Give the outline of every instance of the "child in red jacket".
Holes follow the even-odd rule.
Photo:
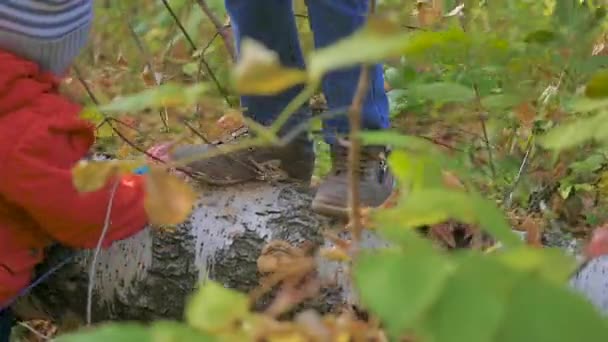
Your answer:
[[[0,342],[7,341],[8,335],[2,332],[11,329],[6,304],[32,281],[34,267],[43,260],[44,247],[55,242],[78,248],[94,248],[100,236],[112,187],[115,181],[110,181],[104,189],[89,193],[78,193],[72,183],[71,168],[88,153],[94,141],[94,126],[79,118],[81,107],[59,94],[57,76],[62,76],[86,42],[93,14],[93,0],[21,0],[10,2],[0,2]],[[110,225],[103,246],[107,247],[114,241],[128,237],[145,228],[146,218],[143,205],[144,191],[142,179],[134,175],[121,178],[113,202]]]

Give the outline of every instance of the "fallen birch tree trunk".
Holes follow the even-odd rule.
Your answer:
[[[284,240],[295,246],[304,243],[320,246],[324,243],[322,231],[332,225],[328,219],[314,214],[310,208],[311,190],[306,186],[294,183],[272,184],[260,182],[226,187],[205,188],[190,218],[174,230],[148,229],[101,252],[98,258],[94,280],[92,320],[150,320],[162,318],[181,319],[186,301],[198,284],[208,278],[217,281],[230,288],[248,292],[258,286],[259,277],[256,262],[263,247],[271,240]],[[93,251],[81,251],[71,261],[15,305],[15,312],[23,318],[35,318],[50,319],[61,324],[69,321],[75,324],[83,324],[86,315],[88,277]],[[317,270],[322,281],[321,296],[307,305],[323,311],[337,307],[348,301],[351,293],[345,271],[339,263],[317,258]],[[41,266],[41,272],[61,262],[72,252],[61,247],[50,252],[45,264]],[[380,241],[368,234],[365,242],[368,246],[381,245]]]

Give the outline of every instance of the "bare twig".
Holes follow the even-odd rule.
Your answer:
[[[360,206],[360,177],[359,168],[361,148],[359,133],[361,128],[361,115],[364,99],[369,87],[370,77],[370,71],[367,65],[362,68],[354,98],[348,113],[350,126],[349,142],[348,165],[349,195],[348,200],[350,211],[349,220],[353,230],[353,239],[357,245],[361,238],[362,230]]]
[[[104,119],[98,127],[106,123],[118,137],[132,148],[137,151],[158,162],[166,164],[166,162],[148,152],[144,148],[140,147],[129,139],[119,130],[111,122],[116,122],[129,128],[134,129],[134,128],[127,124],[115,118],[109,117],[102,112]],[[88,84],[84,79],[82,74],[77,66],[74,66],[73,68],[80,83],[85,89],[85,90],[95,105],[99,105],[100,104],[97,98],[88,85]],[[193,177],[192,173],[187,170],[183,168],[176,167],[176,171],[177,170],[187,175],[192,178]]]
[[[92,294],[94,286],[94,282],[96,269],[97,260],[104,240],[111,222],[110,220],[112,209],[113,201],[118,187],[120,183],[120,179],[116,179],[111,189],[109,201],[108,201],[104,223],[94,254],[90,268],[88,278],[87,298],[86,317],[86,322],[88,326],[91,325],[92,317]]]
[[[211,142],[204,136],[202,132],[199,131],[188,122],[184,120],[183,122],[186,127],[194,134],[200,138],[203,142],[207,144],[211,144]]]
[[[226,29],[227,27],[220,22],[220,21],[210,8],[205,0],[197,0],[198,4],[206,15],[209,18],[216,29],[216,32],[221,36],[224,43],[226,49],[232,60],[235,61],[236,55],[234,48],[233,39],[228,33]]]
[[[160,79],[157,78],[157,74],[153,66],[153,61],[143,43],[137,34],[132,25],[131,21],[127,19],[127,25],[130,32],[140,52],[143,56],[145,60],[145,63],[154,80],[156,86],[162,85],[162,78]],[[167,131],[169,130],[168,119],[168,114],[167,109],[168,108],[164,107],[158,112],[164,127]]]
[[[520,181],[522,176],[525,172],[529,163],[531,153],[534,146],[533,142],[534,140],[534,135],[531,135],[527,142],[526,151],[523,159],[515,179],[510,189],[506,193],[503,201],[504,207],[508,209],[511,207],[513,195]]]
[[[477,84],[474,84],[473,87],[475,92],[477,103],[479,119],[481,124],[483,135],[484,141],[488,155],[488,161],[492,175],[493,180],[496,180],[496,172],[494,164],[493,157],[492,148],[489,141],[486,124],[485,113],[483,112],[483,108],[481,103],[481,99],[479,91]]]
[[[167,1],[168,0],[162,0],[163,5],[167,9],[171,16],[174,21],[188,42],[193,52],[197,51],[197,47],[196,45],[179,19]],[[201,58],[200,62],[204,65],[206,69],[209,76],[215,84],[218,90],[222,96],[229,105],[232,105],[226,90],[221,84],[214,73],[212,69],[208,63],[204,58],[203,54],[199,57]]]
[[[20,321],[21,322],[17,322],[17,324],[23,327],[33,334],[38,338],[44,341],[48,341],[52,340],[52,338],[43,334],[32,327],[28,324],[24,322]]]

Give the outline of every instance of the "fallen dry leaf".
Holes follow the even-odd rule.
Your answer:
[[[144,204],[150,223],[154,225],[175,225],[181,223],[187,219],[193,207],[196,197],[194,190],[183,180],[176,176],[159,167],[152,166],[146,176],[146,194]]]

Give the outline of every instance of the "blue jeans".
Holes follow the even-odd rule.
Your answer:
[[[224,0],[231,19],[238,51],[242,38],[246,37],[254,39],[278,53],[282,64],[291,67],[304,68],[305,64],[299,42],[291,0]],[[306,0],[316,49],[325,47],[351,34],[364,24],[369,4],[368,0]],[[388,100],[385,93],[382,66],[376,65],[372,68],[370,85],[362,111],[362,126],[366,129],[384,129],[389,127],[389,114]],[[360,72],[360,66],[348,69],[332,72],[325,77],[322,83],[322,89],[331,111],[349,106],[356,90]],[[242,96],[241,105],[247,109],[245,114],[261,124],[268,125],[272,123],[283,108],[302,90],[302,86],[296,86],[275,96]],[[331,144],[335,142],[336,134],[346,134],[350,130],[346,115],[324,120],[323,132],[326,142]],[[311,111],[304,108],[289,121],[286,127],[292,126],[309,116]]]
[[[1,311],[0,312],[0,342],[9,342],[10,338],[11,331],[14,321],[13,315],[9,309],[5,309]]]

